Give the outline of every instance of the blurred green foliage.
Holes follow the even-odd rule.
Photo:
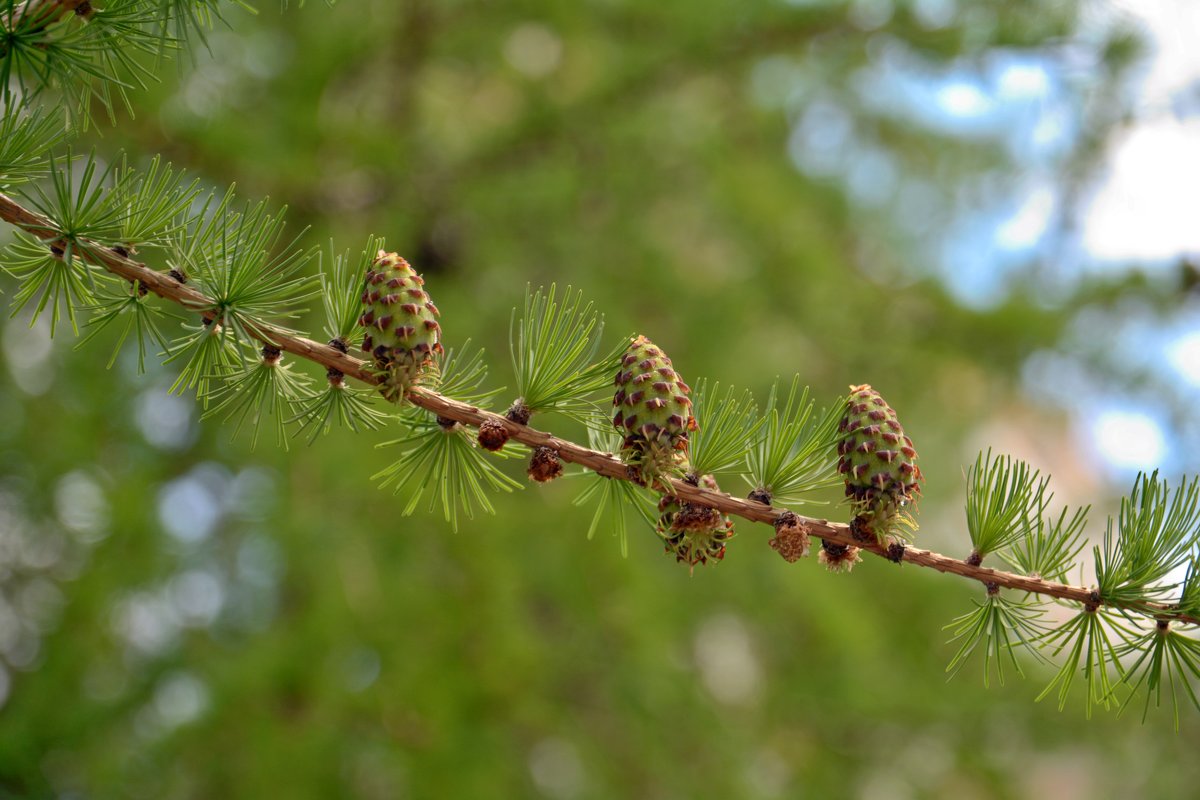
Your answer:
[[[582,482],[569,479],[494,498],[499,514],[464,522],[456,535],[434,515],[400,516],[401,501],[367,480],[395,456],[372,447],[388,433],[338,434],[286,452],[236,439],[187,401],[168,396],[169,368],[138,377],[130,359],[107,372],[104,341],[80,350],[17,317],[3,329],[8,371],[0,396],[0,634],[6,702],[0,710],[0,797],[1024,797],[1189,797],[1200,779],[1194,714],[1175,735],[1166,716],[1083,719],[1082,700],[1063,713],[1034,699],[1050,672],[1030,663],[1031,680],[983,690],[975,663],[947,686],[948,634],[941,629],[983,591],[959,580],[869,558],[849,576],[826,575],[812,559],[789,566],[767,548],[768,528],[742,524],[723,564],[687,575],[648,528],[635,528],[624,559],[614,539],[585,540],[591,510],[570,504]],[[162,84],[131,94],[137,116],[95,132],[101,153],[161,154],[213,184],[289,205],[292,230],[345,249],[377,233],[425,274],[451,345],[471,339],[488,347],[494,385],[513,384],[506,351],[509,319],[528,285],[573,284],[606,314],[606,349],[634,331],[651,335],[690,382],[704,376],[757,391],[796,372],[828,403],[850,384],[868,381],[887,396],[917,444],[928,481],[917,542],[964,557],[970,548],[959,497],[982,430],[1002,417],[1068,444],[1057,419],[1027,405],[1014,381],[1025,355],[1056,342],[1067,315],[1019,293],[987,313],[960,307],[918,259],[921,251],[887,213],[855,206],[834,183],[805,178],[788,157],[789,114],[755,99],[755,74],[771,56],[793,58],[806,82],[851,103],[854,77],[884,42],[934,62],[977,59],[998,48],[1038,51],[1072,36],[1082,19],[1075,3],[797,3],[346,0],[254,16],[233,12],[181,68],[161,67]],[[1005,164],[1005,154],[855,107],[856,120],[917,173],[952,193],[958,179]],[[1118,72],[1124,48],[1100,41]],[[1076,153],[1080,164],[1096,156],[1090,139]],[[841,507],[799,509],[835,518]],[[933,25],[929,9],[952,12]]]

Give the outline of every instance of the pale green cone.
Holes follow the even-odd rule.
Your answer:
[[[358,323],[366,330],[361,349],[372,356],[383,379],[381,390],[390,401],[399,401],[410,387],[417,383],[426,367],[432,362],[433,354],[442,351],[438,310],[423,287],[424,281],[405,260],[396,254],[380,250],[367,274],[362,298],[363,310]]]
[[[912,442],[899,423],[895,412],[870,385],[852,386],[839,427],[838,454],[838,469],[845,479],[847,497],[851,499],[858,525],[865,526],[882,540],[887,533],[902,533],[901,526],[912,527],[910,518],[904,509],[914,504],[920,493],[921,471],[915,462],[917,455]]]
[[[640,481],[651,486],[656,478],[676,471],[686,459],[688,431],[695,430],[695,420],[691,413],[690,388],[679,377],[665,353],[642,335],[632,340],[622,360],[616,379],[614,426],[625,434],[621,455],[624,462],[637,471]]]

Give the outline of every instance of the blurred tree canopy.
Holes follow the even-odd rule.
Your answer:
[[[498,516],[472,519],[455,534],[431,513],[407,517],[368,478],[393,459],[378,434],[339,434],[283,451],[239,439],[173,394],[169,366],[140,377],[129,359],[108,371],[104,343],[81,349],[18,314],[2,330],[8,375],[0,395],[0,795],[16,797],[865,797],[1186,796],[1197,783],[1194,715],[1176,736],[1164,715],[1093,718],[1033,700],[1048,672],[1030,662],[1031,679],[983,689],[974,664],[947,686],[944,624],[970,607],[979,587],[872,559],[849,576],[826,575],[812,560],[788,566],[765,546],[770,529],[741,524],[724,563],[688,578],[648,529],[633,532],[627,559],[609,537],[585,538],[591,510],[573,507],[571,479],[497,498]],[[1135,301],[1170,310],[1187,298],[1176,280],[1125,277],[1061,282],[1050,251],[1005,266],[1005,283],[986,304],[966,302],[938,245],[966,212],[1003,196],[1033,170],[1070,193],[1085,186],[1132,103],[1122,81],[1140,53],[1131,30],[1076,2],[714,2],[348,0],[250,15],[236,8],[178,66],[159,65],[161,84],[131,94],[135,114],[91,133],[100,154],[163,155],[213,185],[288,206],[291,227],[343,250],[378,234],[426,275],[450,344],[471,340],[488,348],[493,385],[512,381],[506,353],[509,317],[528,285],[573,284],[606,313],[606,343],[643,332],[667,349],[684,378],[728,381],[762,393],[777,375],[799,374],[828,403],[852,383],[870,382],[887,395],[919,447],[928,480],[918,543],[963,556],[962,470],[982,444],[1025,448],[1062,478],[1063,500],[1105,504],[1105,486],[1059,412],[1036,406],[1020,383],[1027,358],[1073,334],[1072,309]],[[1045,152],[922,115],[926,87],[962,71],[986,76],[1007,58],[1058,65],[1056,107],[1072,133]],[[807,510],[836,518],[837,505]]]

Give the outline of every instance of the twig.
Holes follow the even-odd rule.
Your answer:
[[[408,401],[439,416],[475,427],[488,420],[506,428],[510,439],[534,448],[544,446],[556,451],[561,459],[616,480],[631,480],[626,465],[610,453],[596,451],[471,405],[448,398],[428,388],[416,387],[407,392]],[[1104,604],[1094,590],[983,567],[923,549],[905,546],[898,560],[975,580],[990,588],[996,586],[1067,600],[1092,608]],[[195,289],[101,245],[89,242],[89,246],[75,249],[80,257],[121,277],[144,285],[153,293],[194,310],[210,306],[212,301]],[[370,365],[332,346],[299,336],[265,322],[246,327],[249,333],[261,341],[371,385],[380,383]],[[674,492],[683,499],[755,522],[772,524],[787,511],[674,479],[671,483]],[[853,546],[894,561],[897,555],[885,546],[856,537],[847,524],[796,515],[798,520],[812,536],[840,545]],[[60,235],[52,221],[0,193],[0,218],[53,245]],[[1111,605],[1168,620],[1200,626],[1200,619],[1161,603],[1143,602]]]
[[[25,2],[15,4],[5,16],[4,22],[9,26],[18,21],[42,28],[67,15],[73,13],[79,16],[90,16],[92,12],[90,0],[25,0]]]

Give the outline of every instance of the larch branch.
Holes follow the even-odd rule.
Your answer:
[[[628,467],[612,454],[593,450],[444,395],[423,386],[409,390],[407,400],[435,414],[475,428],[487,420],[504,427],[511,439],[533,448],[544,446],[555,450],[561,459],[615,480],[632,480]],[[996,586],[1052,597],[1093,607],[1104,604],[1094,590],[975,565],[927,550],[905,545],[900,561],[978,581],[988,587]],[[75,250],[80,257],[120,277],[145,286],[150,292],[198,312],[213,305],[212,300],[196,289],[96,242]],[[380,381],[368,363],[342,352],[338,348],[300,336],[266,322],[246,327],[255,338],[301,358],[337,370],[366,384],[377,385]],[[671,479],[672,490],[683,499],[749,520],[773,525],[787,510]],[[0,218],[52,245],[61,235],[52,221],[0,192]],[[856,547],[889,559],[888,548],[874,541],[862,541],[853,534],[848,524],[796,515],[809,534],[836,544]],[[1163,603],[1109,604],[1163,619],[1200,626],[1200,619]]]

